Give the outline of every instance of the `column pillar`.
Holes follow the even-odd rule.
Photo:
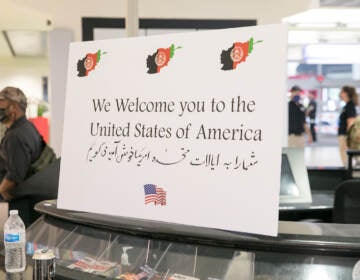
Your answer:
[[[139,25],[138,8],[138,0],[127,0],[126,3],[126,20],[125,18],[126,33],[127,37],[134,37],[138,36]]]

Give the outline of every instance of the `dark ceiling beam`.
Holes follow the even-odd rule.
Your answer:
[[[6,31],[4,31],[6,30],[2,31],[3,35],[8,46],[13,57],[17,56],[16,55],[16,54],[10,40],[8,35]]]

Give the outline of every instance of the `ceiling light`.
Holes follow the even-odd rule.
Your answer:
[[[346,44],[348,45],[340,44],[316,44],[312,45],[304,46],[303,53],[303,58],[306,63],[311,63],[334,64],[338,63],[343,64],[349,63],[347,64],[356,64],[360,63],[360,55],[359,48],[360,48],[359,44]]]
[[[350,8],[352,9],[346,8],[320,8],[318,9],[313,9],[300,13],[284,18],[283,21],[292,24],[313,24],[317,27],[317,24],[333,24],[336,26],[337,23],[341,23],[342,26],[346,24],[356,24],[360,23],[360,8]]]
[[[19,56],[26,57],[33,57],[46,56],[47,52],[47,31],[34,31],[12,30],[4,31],[4,35],[14,56],[19,57]]]

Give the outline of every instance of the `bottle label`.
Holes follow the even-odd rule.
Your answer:
[[[16,234],[5,234],[4,238],[5,242],[19,242],[20,240],[20,234],[18,233]]]

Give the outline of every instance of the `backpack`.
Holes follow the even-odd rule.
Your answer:
[[[42,140],[44,147],[39,157],[36,161],[31,164],[30,169],[30,174],[32,175],[42,170],[56,160],[56,155],[53,149],[42,139]]]
[[[358,116],[357,118],[356,116],[355,122],[352,124],[347,133],[347,144],[348,148],[353,149],[359,149],[360,151],[360,116]]]
[[[42,143],[43,149],[39,157],[36,161],[31,164],[27,174],[27,178],[42,170],[56,160],[56,155],[54,151],[45,141],[43,137],[38,131],[34,124],[31,122],[29,122],[33,127],[38,134],[40,138]]]

